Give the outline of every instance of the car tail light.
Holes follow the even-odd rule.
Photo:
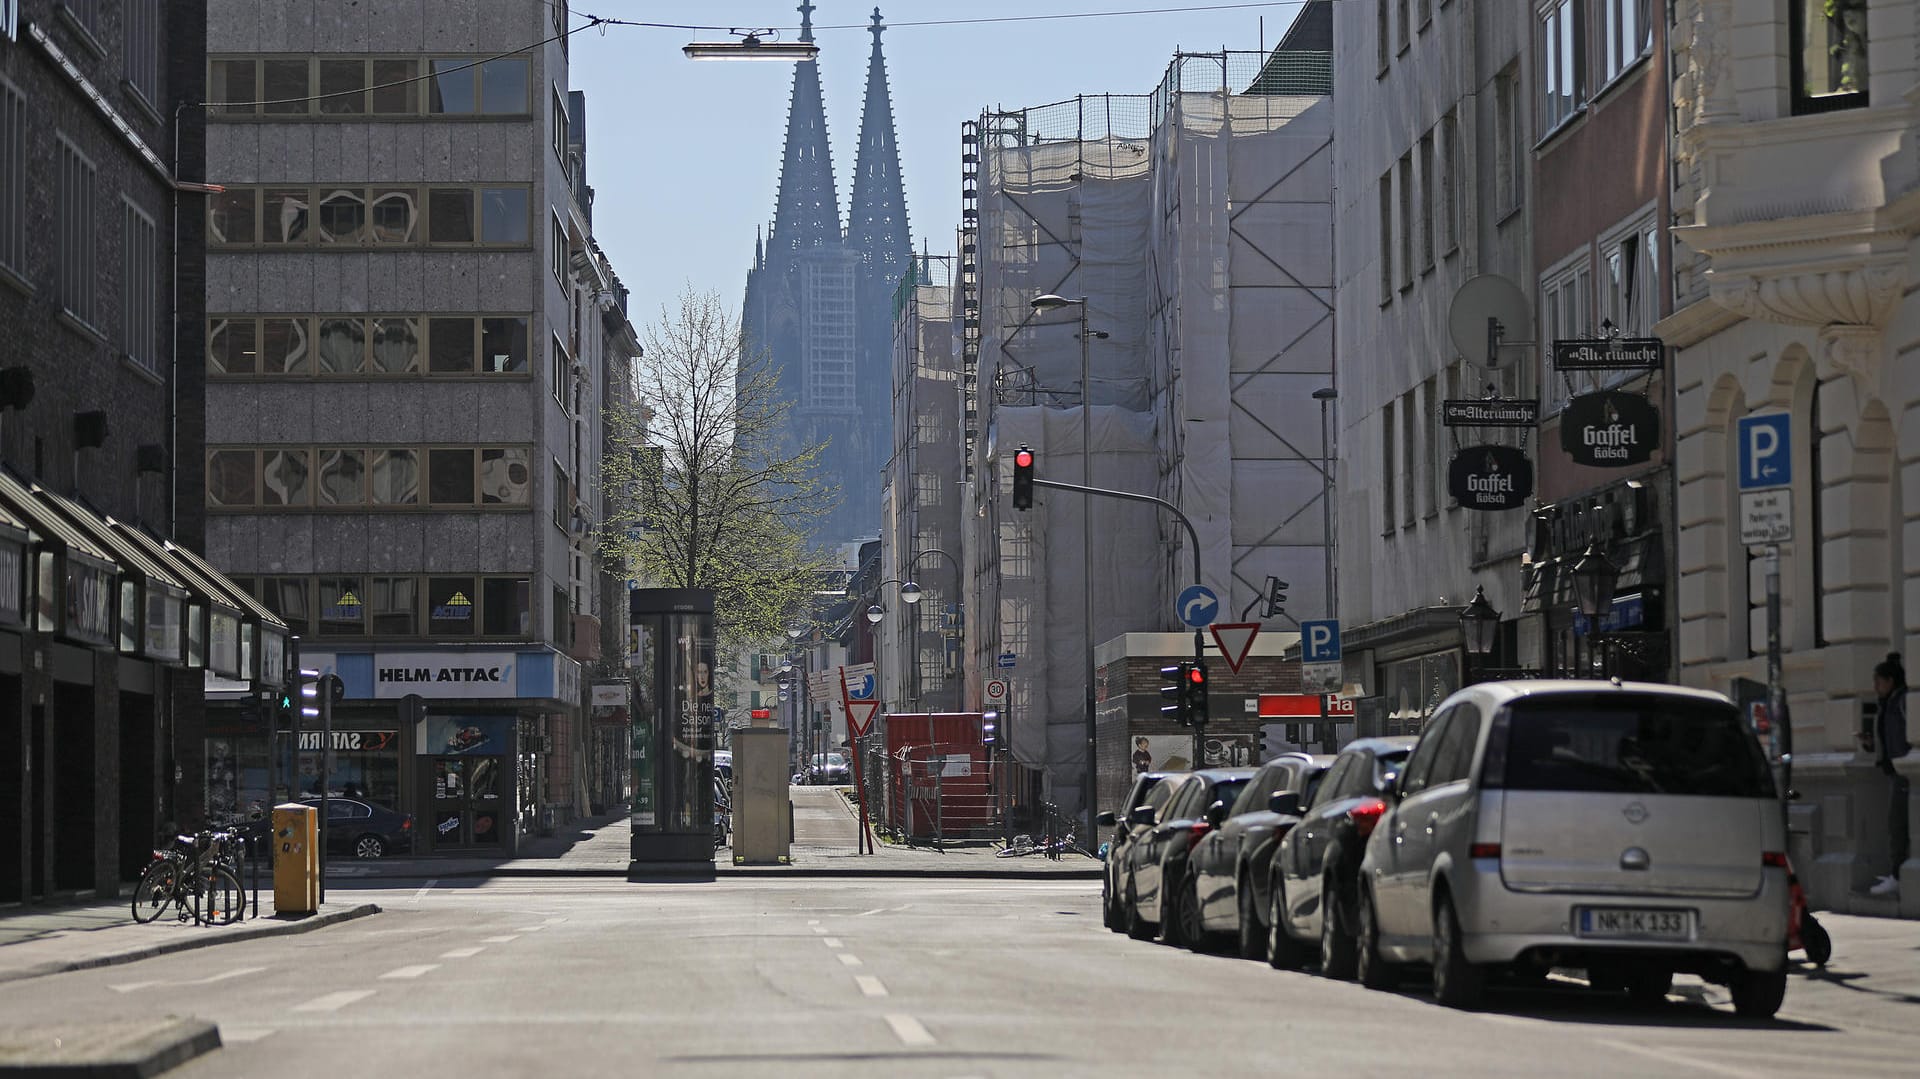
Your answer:
[[[402,831],[410,831],[413,824],[413,819],[409,814],[403,821],[401,828]]]
[[[1788,867],[1787,855],[1783,852],[1769,851],[1762,853],[1762,867],[1780,868],[1784,869]]]
[[[1361,838],[1368,838],[1387,808],[1385,801],[1376,798],[1360,804],[1348,810],[1347,816],[1354,824]]]
[[[1474,843],[1469,846],[1469,854],[1472,859],[1498,859],[1501,855],[1501,843]]]
[[[1212,826],[1210,822],[1202,820],[1194,823],[1189,831],[1188,847],[1189,851],[1211,830]]]

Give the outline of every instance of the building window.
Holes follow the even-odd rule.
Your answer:
[[[415,314],[378,315],[344,314],[288,316],[212,315],[207,322],[207,371],[215,380],[264,377],[341,377],[359,379],[386,377],[526,375],[529,369],[528,316],[450,316]]]
[[[552,481],[553,485],[552,504],[553,523],[563,532],[570,531],[572,498],[570,477],[559,461],[555,460],[552,464]]]
[[[157,230],[154,221],[129,202],[122,202],[123,237],[122,310],[122,349],[128,359],[151,371],[158,371],[158,276],[160,255],[157,244]]]
[[[569,128],[565,102],[559,90],[555,88],[552,92],[551,105],[552,141],[553,149],[562,166],[563,173],[567,170],[568,162],[568,154]]]
[[[550,0],[549,4],[556,36],[563,55],[567,54],[567,48],[569,40],[568,31],[568,5],[567,0]]]
[[[24,97],[9,84],[0,81],[0,264],[23,276],[26,272],[25,241],[27,229],[26,122]]]
[[[426,577],[413,575],[368,577],[335,574],[309,577],[232,578],[287,624],[292,632],[305,635],[317,632],[325,636],[526,638],[529,615],[529,578],[464,575]],[[310,604],[317,591],[320,601],[317,609]]]
[[[1543,342],[1549,346],[1555,341],[1590,337],[1592,333],[1591,302],[1591,256],[1585,247],[1540,277],[1540,298],[1541,334]],[[1542,413],[1557,411],[1565,403],[1567,396],[1566,378],[1549,370],[1543,372]]]
[[[358,54],[306,57],[209,57],[208,94],[213,104],[208,113],[217,118],[257,117],[325,119],[342,116],[526,116],[531,112],[531,63],[526,57],[434,56],[370,57]]]
[[[1382,407],[1381,429],[1382,433],[1380,475],[1382,490],[1382,510],[1383,534],[1390,534],[1395,530],[1398,512],[1395,496],[1395,471],[1398,464],[1396,453],[1396,425],[1395,406],[1391,401]]]
[[[1542,84],[1542,134],[1551,132],[1572,117],[1582,100],[1583,70],[1578,0],[1551,0],[1540,11],[1542,30],[1540,61]]]
[[[150,106],[159,101],[160,27],[160,0],[128,0],[123,7],[125,47],[124,66],[126,83]]]
[[[1423,30],[1431,23],[1432,13],[1432,5],[1431,0],[1416,0],[1416,26]]]
[[[1598,0],[1601,11],[1603,83],[1611,81],[1633,64],[1648,51],[1651,45],[1651,25],[1648,0]]]
[[[1390,14],[1389,6],[1392,0],[1376,0],[1376,53],[1378,72],[1383,76],[1388,69],[1391,55]]]
[[[88,325],[94,324],[97,280],[95,213],[96,171],[94,165],[64,138],[59,141],[58,234],[59,302],[68,314]]]
[[[936,473],[919,472],[914,474],[914,506],[922,509],[937,508],[941,502],[942,477]]]
[[[1435,258],[1435,219],[1436,203],[1435,164],[1435,134],[1431,131],[1420,140],[1419,146],[1420,250],[1422,272],[1433,270]]]
[[[1495,192],[1499,215],[1504,218],[1520,207],[1523,187],[1521,171],[1524,166],[1524,145],[1519,87],[1519,69],[1516,61],[1495,78]]]
[[[1392,171],[1388,170],[1379,179],[1379,228],[1380,232],[1379,263],[1380,302],[1384,305],[1392,300],[1394,291],[1393,226],[1394,221]]]
[[[82,28],[97,38],[100,31],[99,0],[62,0],[62,6],[67,14]]]
[[[1404,52],[1410,47],[1412,35],[1412,28],[1410,18],[1410,0],[1395,0],[1398,52]]]
[[[1789,17],[1792,91],[1791,112],[1799,115],[1868,105],[1868,0],[1792,0]]]
[[[208,452],[207,507],[234,510],[286,509],[395,508],[472,509],[479,506],[512,508],[530,504],[530,450],[525,447],[390,447],[280,446],[257,448],[221,446]],[[421,500],[421,467],[426,465],[426,500]]]
[[[550,339],[551,392],[564,411],[569,401],[568,387],[571,380],[571,362],[561,341],[557,335]]]
[[[1650,212],[1603,239],[1600,250],[1602,271],[1602,316],[1626,336],[1651,336],[1653,325],[1660,319],[1658,237],[1653,216]]]
[[[1442,254],[1452,253],[1458,247],[1458,200],[1461,160],[1458,143],[1458,131],[1456,113],[1450,110],[1441,120],[1438,126],[1437,161],[1439,210],[1439,244]]]
[[[1444,485],[1444,464],[1437,468],[1431,466],[1444,460],[1444,429],[1437,425],[1442,412],[1441,402],[1437,396],[1439,385],[1437,377],[1429,376],[1421,385],[1421,399],[1424,409],[1418,413],[1420,436],[1426,443],[1426,453],[1415,461],[1410,476],[1424,473],[1421,496],[1423,516],[1431,517],[1437,514]]]
[[[1419,467],[1419,404],[1416,388],[1403,395],[1399,412],[1402,425],[1400,474],[1402,478],[1402,522],[1405,527],[1412,528],[1418,516],[1419,476],[1422,471]]]
[[[568,244],[566,227],[557,213],[551,218],[550,256],[552,274],[564,290],[567,285]]]
[[[523,246],[530,242],[530,188],[524,185],[403,187],[383,185],[369,187],[331,185],[312,186],[231,187],[208,200],[208,235],[210,248],[256,247],[421,247]]]
[[[1398,166],[1397,200],[1399,285],[1403,290],[1411,287],[1414,278],[1413,217],[1413,169],[1411,153],[1401,155]]]

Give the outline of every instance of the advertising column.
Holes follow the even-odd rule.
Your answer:
[[[714,648],[715,638],[713,593],[706,589],[643,589],[630,592],[630,615],[635,653],[630,659],[634,684],[632,749],[633,781],[631,857],[636,861],[710,862],[713,855]]]

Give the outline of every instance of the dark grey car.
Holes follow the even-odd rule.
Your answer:
[[[1269,928],[1266,921],[1272,858],[1281,838],[1295,824],[1335,756],[1286,753],[1262,765],[1213,829],[1199,840],[1189,858],[1195,900],[1202,930],[1234,942],[1242,958],[1265,959]]]
[[[1165,781],[1172,795],[1156,820],[1131,843],[1126,860],[1126,882],[1123,902],[1127,909],[1129,935],[1144,940],[1159,926],[1167,943],[1183,944],[1198,932],[1198,923],[1190,906],[1183,901],[1192,894],[1187,871],[1191,843],[1213,827],[1206,817],[1209,806],[1222,801],[1231,804],[1255,772],[1249,768],[1217,768],[1179,774]]]
[[[1118,809],[1101,813],[1096,819],[1098,826],[1108,831],[1103,866],[1102,908],[1104,924],[1113,931],[1121,932],[1126,930],[1126,914],[1122,899],[1127,850],[1132,841],[1147,825],[1136,820],[1149,821],[1166,803],[1170,790],[1162,780],[1175,773],[1154,771],[1138,773]],[[1147,814],[1136,813],[1141,807],[1150,810]]]

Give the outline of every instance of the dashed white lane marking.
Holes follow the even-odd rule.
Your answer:
[[[816,926],[820,924],[820,920],[816,919],[809,919],[806,923],[810,926]]]
[[[838,949],[844,946],[841,938],[829,937],[824,937],[823,942],[825,946],[831,949]]]
[[[1736,1079],[1757,1079],[1762,1073],[1727,1066],[1666,1050],[1609,1039],[1598,1039],[1599,1044],[1671,1064],[1676,1064]]]
[[[266,970],[266,967],[242,967],[197,979],[174,981],[148,981],[116,984],[108,987],[122,994],[145,988],[155,986],[196,986],[212,984]]]
[[[884,997],[889,995],[883,983],[876,976],[855,976],[856,985],[866,997]]]
[[[411,903],[418,904],[421,900],[437,883],[437,878],[435,879],[430,879],[421,887],[416,892],[410,900]]]
[[[566,916],[561,916],[557,917],[550,917],[545,919],[546,924],[557,924],[562,923],[568,920]]]
[[[298,1012],[330,1012],[373,995],[376,990],[343,990],[323,995],[296,1006],[292,1010]]]
[[[860,912],[853,916],[858,917],[870,916],[874,914],[890,912],[900,912],[909,909],[913,904],[909,903],[897,907],[881,908],[877,908]]]
[[[223,1044],[229,1044],[248,1043],[264,1039],[276,1032],[276,1028],[266,1028],[230,1027],[223,1025],[218,1029]]]
[[[452,950],[442,953],[438,958],[447,959],[456,959],[469,958],[481,952],[485,948],[478,946],[472,946]]]
[[[837,954],[837,958],[844,966],[851,967],[858,967],[863,965],[860,959],[853,955],[843,952]]]
[[[817,925],[810,926],[813,933],[821,935],[828,933],[827,928]]]
[[[497,943],[508,943],[519,939],[519,934],[511,934],[482,938],[482,943],[490,944]]]
[[[515,927],[515,932],[528,933],[541,931],[548,927],[544,924],[531,926]]]
[[[884,1019],[901,1042],[908,1046],[925,1046],[935,1044],[935,1039],[918,1020],[908,1015],[898,1014],[888,1014]]]
[[[439,967],[440,964],[417,964],[394,969],[379,976],[383,980],[413,979],[421,976]]]

